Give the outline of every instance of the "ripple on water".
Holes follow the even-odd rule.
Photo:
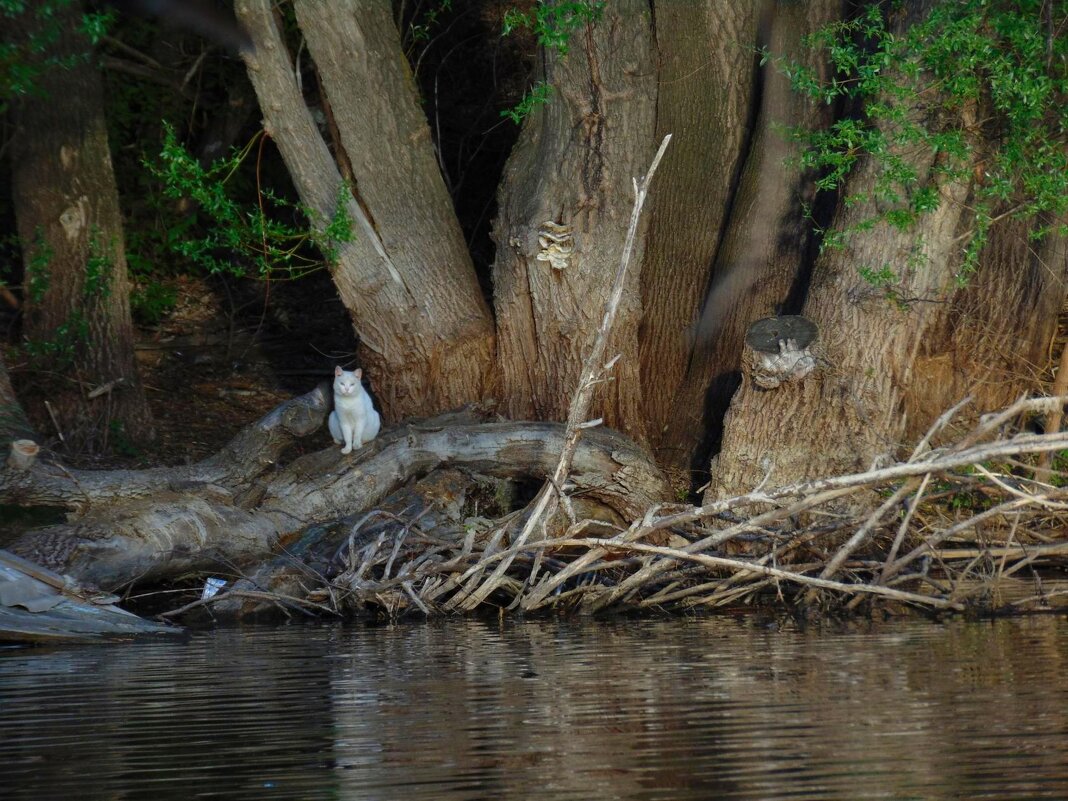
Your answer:
[[[1068,799],[1068,621],[1052,618],[976,623],[902,622],[884,626],[769,630],[750,620],[716,619],[577,623],[541,622],[496,626],[474,621],[382,628],[307,626],[223,630],[194,636],[189,642],[0,651],[0,798],[55,798],[528,799],[971,799]]]

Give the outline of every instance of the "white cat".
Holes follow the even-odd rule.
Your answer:
[[[338,365],[335,370],[334,391],[334,409],[329,416],[328,424],[331,435],[337,444],[343,444],[342,453],[347,454],[355,448],[360,448],[376,436],[380,429],[380,416],[373,406],[372,400],[361,384],[362,370],[345,371]]]

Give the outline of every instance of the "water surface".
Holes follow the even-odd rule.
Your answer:
[[[798,629],[729,618],[571,623],[545,622],[496,625],[473,620],[376,628],[324,626],[234,629],[198,634],[183,642],[0,651],[0,799],[246,798],[251,799],[815,799],[1068,799],[1068,620],[1044,617],[981,623],[917,621]]]

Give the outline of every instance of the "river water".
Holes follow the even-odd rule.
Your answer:
[[[796,627],[747,618],[505,623],[466,621],[373,628],[335,625],[232,629],[196,634],[187,641],[0,651],[0,799],[43,799],[600,799],[1068,799],[1068,619],[1047,617],[989,622],[904,622]]]

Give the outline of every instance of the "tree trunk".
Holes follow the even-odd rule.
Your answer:
[[[707,499],[747,492],[766,478],[769,487],[814,477],[862,470],[899,448],[906,430],[906,398],[915,378],[915,360],[924,340],[936,332],[946,313],[961,245],[957,238],[969,225],[966,205],[971,189],[972,164],[962,165],[969,178],[952,180],[935,175],[935,153],[929,149],[891,145],[890,150],[919,175],[922,184],[934,186],[941,199],[938,209],[924,214],[905,231],[881,222],[872,229],[851,235],[843,249],[826,249],[816,263],[803,314],[818,325],[825,365],[802,383],[786,383],[774,390],[762,390],[747,378],[734,397],[727,415],[722,449],[714,464]],[[878,171],[870,157],[857,166],[847,185],[846,193],[863,199],[840,208],[833,227],[843,229],[879,214],[873,190]],[[858,268],[892,266],[900,279],[894,287],[896,301],[861,277]],[[973,108],[960,119],[943,121],[968,131],[975,123]],[[927,410],[928,423],[943,410]],[[922,112],[918,98],[913,113],[918,121]],[[978,148],[971,148],[972,159],[978,159]]]
[[[652,154],[655,130],[656,76],[653,66],[651,20],[648,2],[618,0],[606,5],[601,19],[572,34],[566,56],[546,52],[546,79],[553,89],[551,99],[528,117],[505,169],[499,194],[500,210],[493,234],[497,247],[494,275],[494,299],[498,330],[499,396],[509,417],[564,420],[586,354],[602,318],[604,304],[620,261],[633,199],[632,179],[642,175]],[[641,313],[640,272],[644,235],[640,235],[607,353],[622,356],[592,413],[639,440],[645,438],[637,338]]]
[[[135,363],[123,226],[104,117],[101,78],[94,64],[78,64],[71,69],[43,64],[34,95],[23,97],[17,106],[17,125],[12,148],[12,191],[24,261],[25,311],[23,330],[36,368],[49,378],[37,387],[51,404],[61,430],[73,445],[89,445],[106,438],[119,425],[122,437],[136,444],[153,438],[153,423]],[[58,6],[50,22],[38,20],[32,8],[16,19],[16,32],[27,38],[51,23],[59,27],[58,39],[39,58],[83,58],[90,50],[89,40],[78,31],[79,3]],[[92,390],[106,389],[94,397]]]
[[[4,458],[7,451],[12,441],[20,439],[35,439],[35,435],[22,407],[17,398],[11,383],[2,352],[0,350],[0,458]]]
[[[342,193],[356,236],[353,241],[336,243],[335,284],[360,336],[361,354],[388,420],[439,410],[481,397],[493,350],[492,323],[432,153],[432,143],[386,4],[348,0],[334,4],[297,2],[298,14],[329,99],[354,176],[353,197],[343,190],[341,173],[314,122],[295,79],[293,65],[267,0],[239,0],[235,10],[255,43],[255,51],[244,56],[264,114],[267,131],[277,143],[303,203],[310,209],[320,230],[333,218]]]
[[[980,256],[980,267],[963,291],[957,294],[942,328],[923,341],[914,366],[915,378],[906,397],[907,424],[906,438],[911,441],[924,435],[932,411],[949,408],[967,396],[973,399],[955,423],[964,426],[979,415],[1004,407],[1026,392],[1038,393],[1046,391],[1043,374],[1050,359],[1049,347],[1065,297],[1068,266],[1065,238],[1052,231],[1036,244],[1028,237],[1035,223],[1019,219],[1006,219],[992,225],[987,243]]]
[[[656,140],[673,133],[672,144],[650,199],[648,236],[641,271],[643,315],[640,331],[642,383],[650,440],[658,460],[663,464],[688,465],[693,449],[702,438],[700,409],[680,420],[677,401],[695,345],[695,326],[708,287],[747,145],[755,84],[758,3],[730,3],[719,0],[704,0],[698,3],[659,3],[656,7],[656,41],[659,81],[656,114]]]
[[[813,200],[813,176],[802,172],[790,159],[798,157],[797,146],[787,140],[787,129],[798,125],[818,129],[830,122],[831,109],[794,91],[780,68],[770,61],[758,71],[760,107],[746,155],[745,166],[732,199],[722,240],[715,255],[712,284],[701,284],[707,293],[696,329],[686,344],[682,373],[671,384],[657,452],[659,461],[705,472],[709,451],[719,445],[722,418],[740,381],[740,361],[746,329],[752,321],[771,315],[796,312],[801,300],[791,300],[811,265],[812,228],[803,211]],[[806,61],[815,68],[816,54],[802,44],[802,38],[839,17],[842,0],[814,0],[806,3],[772,2],[762,20],[760,39],[774,57]],[[696,310],[691,309],[690,321],[695,320]]]

